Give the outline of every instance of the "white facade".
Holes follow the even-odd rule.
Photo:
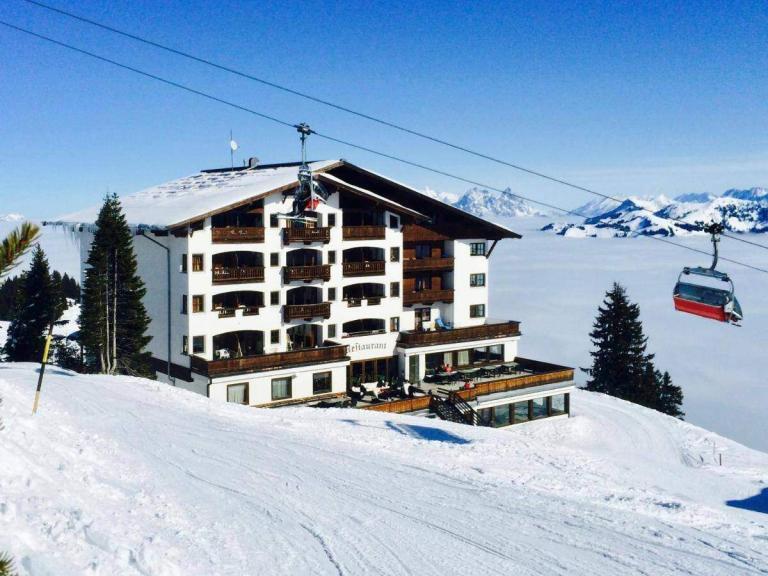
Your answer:
[[[284,241],[293,197],[285,194],[288,179],[283,169],[278,169],[280,186],[269,192],[266,178],[221,176],[228,195],[219,209],[177,225],[169,215],[164,229],[156,226],[133,239],[139,272],[147,287],[145,305],[151,321],[149,350],[154,358],[158,378],[166,380],[170,346],[171,383],[226,402],[229,386],[247,384],[247,404],[262,405],[344,393],[353,374],[370,382],[384,366],[388,373],[418,382],[425,377],[427,356],[493,346],[507,362],[515,360],[519,335],[514,331],[420,346],[404,342],[403,333],[449,327],[454,330],[486,325],[488,312],[488,251],[497,239],[440,237],[425,248],[440,267],[416,273],[406,267],[406,253],[413,255],[415,240],[405,241],[405,227],[432,220],[418,211],[427,200],[415,191],[416,207],[387,199],[334,177],[328,181],[339,185],[324,204],[317,206],[317,228],[329,228],[327,241]],[[247,204],[260,219],[259,237],[234,242],[213,237],[221,227],[216,216]],[[288,260],[309,249],[316,265],[330,267],[330,275],[290,281],[285,277]],[[346,197],[375,206],[376,226],[345,224]],[[292,319],[288,318],[290,298],[309,293],[328,313]],[[375,274],[345,275],[345,262],[358,248],[375,255]],[[484,231],[506,238],[517,235],[487,222],[480,225],[455,209],[440,204],[435,210],[449,210],[462,229]],[[214,277],[214,269],[234,253],[251,264],[224,267],[236,271],[263,267],[263,275]],[[303,363],[300,350],[326,349],[333,346],[346,346],[345,354]],[[232,184],[250,178],[260,184],[259,194],[249,196]],[[189,177],[183,187],[164,186],[179,196],[173,200],[183,205],[182,191],[197,181]],[[345,228],[362,230],[375,227],[378,233],[362,238],[345,233]],[[81,253],[85,262],[93,235],[81,232]],[[254,367],[249,358],[281,358],[271,364]],[[131,196],[124,204],[129,221],[137,199]],[[371,297],[345,297],[348,290],[367,290]],[[149,209],[140,202],[136,212],[146,219]],[[256,304],[221,305],[235,298]],[[214,183],[218,180],[205,173],[201,179]],[[291,380],[288,389],[282,384],[287,377]],[[438,297],[420,297],[433,291]],[[391,183],[379,177],[384,188]],[[299,337],[294,330],[309,331]],[[236,347],[230,343],[238,332]],[[427,279],[414,279],[422,273]]]

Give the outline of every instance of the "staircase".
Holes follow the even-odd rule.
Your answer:
[[[477,411],[468,403],[455,392],[448,392],[447,396],[441,395],[432,395],[430,401],[430,410],[435,413],[443,420],[466,424],[476,426],[491,426],[491,424],[487,419],[481,418]]]
[[[436,414],[437,414],[440,419],[453,422],[462,423],[467,423],[465,418],[461,411],[447,399],[433,394],[430,399],[430,410]]]

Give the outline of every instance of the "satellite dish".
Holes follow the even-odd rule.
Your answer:
[[[230,139],[230,147],[232,151],[232,152],[237,151],[239,147],[237,142],[236,141],[232,139],[231,141]]]

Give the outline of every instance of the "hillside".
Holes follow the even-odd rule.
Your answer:
[[[582,392],[574,393],[572,418],[496,431],[417,418],[350,410],[284,409],[267,411],[223,404],[155,382],[123,377],[81,376],[52,367],[38,416],[29,416],[36,375],[33,365],[0,365],[0,394],[6,399],[0,412],[7,427],[0,434],[0,547],[16,555],[23,575],[124,574],[166,575],[217,574],[651,574],[765,574],[768,570],[768,457],[709,432],[618,400]],[[723,467],[715,465],[718,453],[723,453]]]

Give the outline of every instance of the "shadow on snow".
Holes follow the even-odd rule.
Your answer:
[[[741,500],[730,500],[726,501],[726,505],[733,507],[745,509],[761,513],[768,514],[768,488],[763,488],[758,494]]]

